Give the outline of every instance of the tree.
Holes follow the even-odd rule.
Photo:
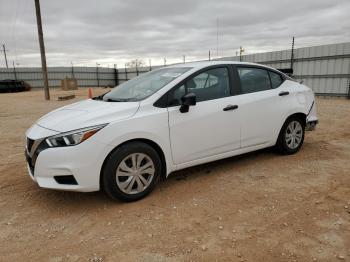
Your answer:
[[[136,68],[144,67],[146,66],[145,62],[143,60],[135,59],[134,60],[130,60],[132,61],[126,63],[126,67],[129,68],[134,68],[138,67]]]

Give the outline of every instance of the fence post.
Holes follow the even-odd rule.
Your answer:
[[[118,86],[119,85],[119,81],[118,72],[117,66],[118,65],[114,64],[114,74],[115,82],[115,86]]]
[[[126,63],[125,65],[125,81],[128,81],[128,75]]]
[[[13,67],[14,77],[17,82],[17,77],[15,64],[13,60]]]
[[[75,78],[74,69],[73,62],[71,62],[71,70],[72,78]]]
[[[97,82],[97,86],[99,87],[100,86],[99,79],[99,69],[98,64],[96,64],[96,68]]]

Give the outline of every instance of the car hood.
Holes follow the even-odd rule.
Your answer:
[[[59,108],[45,115],[37,121],[36,125],[59,132],[64,132],[97,125],[125,119],[132,117],[137,111],[139,107],[139,102],[107,102],[99,100],[95,100],[89,99]]]

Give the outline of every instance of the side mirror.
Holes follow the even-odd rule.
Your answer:
[[[181,113],[185,113],[189,111],[189,107],[192,106],[196,105],[196,95],[193,93],[189,93],[185,95],[181,98],[181,104],[180,111]]]

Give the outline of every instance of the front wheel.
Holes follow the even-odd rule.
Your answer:
[[[305,123],[300,118],[296,117],[290,117],[284,124],[280,132],[277,142],[276,146],[279,151],[283,154],[293,154],[297,152],[298,152],[302,145],[304,140],[305,128]]]
[[[102,185],[105,191],[111,198],[126,201],[133,201],[138,200],[144,197],[152,191],[159,180],[161,172],[161,161],[157,152],[150,145],[140,142],[130,142],[119,147],[108,157],[102,175]]]

